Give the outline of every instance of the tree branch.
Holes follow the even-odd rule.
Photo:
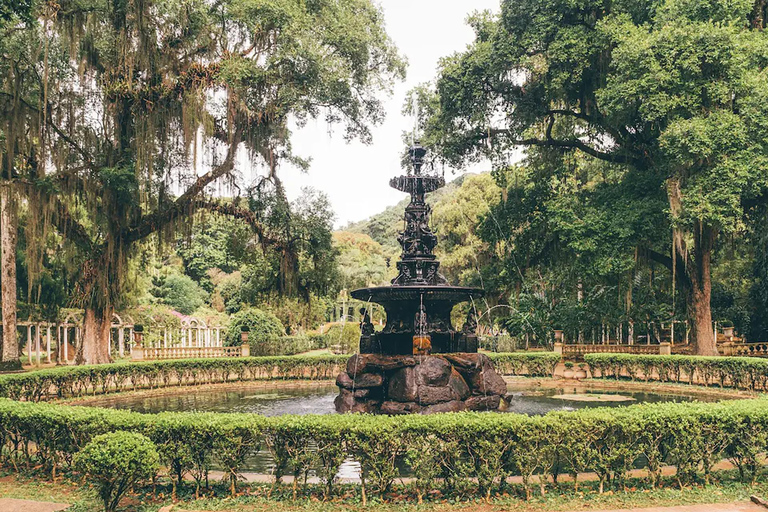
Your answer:
[[[161,207],[152,214],[142,216],[132,227],[128,228],[124,234],[124,241],[131,242],[139,240],[159,230],[164,226],[189,213],[196,199],[210,183],[233,170],[235,158],[241,139],[241,128],[237,128],[231,138],[226,158],[222,163],[203,175],[198,177],[194,184],[187,189],[182,195],[165,207]]]
[[[623,154],[611,153],[600,151],[578,139],[572,139],[564,140],[549,138],[545,139],[530,138],[526,139],[513,139],[509,141],[514,145],[531,146],[554,147],[573,149],[577,149],[591,156],[607,162],[623,164],[638,164],[639,160],[637,158]],[[486,136],[501,135],[509,135],[509,130],[505,129],[489,129]],[[550,127],[547,131],[551,131]]]
[[[255,232],[263,245],[268,245],[277,246],[281,244],[281,241],[267,234],[265,225],[259,221],[253,211],[239,207],[233,204],[225,204],[201,199],[195,202],[195,206],[200,209],[205,209],[212,212],[217,213],[241,220],[247,223]]]

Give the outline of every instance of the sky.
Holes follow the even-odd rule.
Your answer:
[[[467,15],[474,11],[489,9],[498,12],[499,0],[379,0],[385,16],[386,30],[408,62],[407,79],[395,85],[392,96],[382,99],[387,115],[385,122],[373,128],[373,143],[367,146],[357,141],[345,143],[341,128],[331,134],[324,120],[311,121],[304,127],[295,131],[292,138],[293,152],[299,156],[312,158],[312,164],[307,174],[285,166],[279,170],[290,198],[294,199],[300,194],[302,187],[310,186],[326,193],[336,214],[335,225],[338,229],[351,222],[365,219],[402,200],[406,195],[388,187],[390,177],[403,173],[398,161],[402,147],[401,132],[411,130],[413,119],[400,113],[408,90],[417,85],[434,79],[440,58],[462,50],[473,40],[473,31],[465,22]]]

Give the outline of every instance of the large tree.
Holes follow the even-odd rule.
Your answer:
[[[768,37],[764,31],[766,4],[763,0],[637,0],[631,1],[503,0],[499,16],[483,13],[470,20],[476,29],[476,42],[466,51],[444,59],[436,84],[436,95],[422,94],[425,139],[440,149],[440,154],[454,165],[486,155],[505,163],[515,147],[542,147],[577,152],[625,169],[624,182],[663,192],[673,241],[665,253],[641,246],[647,255],[672,269],[686,296],[694,343],[699,354],[716,354],[711,315],[711,258],[718,237],[736,230],[742,221],[744,204],[764,193],[768,150],[768,75]]]
[[[380,11],[368,0],[317,1],[271,0],[228,0],[213,3],[200,0],[181,0],[126,2],[119,0],[69,0],[37,4],[32,28],[8,33],[31,51],[33,59],[15,61],[17,81],[6,80],[1,95],[8,104],[41,121],[29,180],[23,181],[31,209],[63,234],[72,250],[71,264],[77,284],[73,303],[85,308],[85,321],[78,359],[92,364],[109,361],[108,334],[112,313],[120,300],[126,277],[127,261],[142,240],[155,233],[168,240],[179,227],[191,223],[191,214],[202,208],[248,220],[267,247],[273,241],[252,211],[234,202],[220,203],[210,197],[211,187],[226,177],[232,191],[243,185],[245,166],[263,168],[279,194],[278,163],[289,160],[302,164],[291,152],[289,124],[324,115],[328,123],[344,125],[346,137],[370,141],[369,126],[384,117],[377,94],[403,73],[403,64],[384,30]]]

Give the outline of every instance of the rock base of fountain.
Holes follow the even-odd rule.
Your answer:
[[[424,413],[497,410],[500,406],[502,397],[507,394],[507,384],[496,371],[490,359],[482,353],[450,353],[420,356],[367,354],[356,354],[349,359],[346,370],[336,378],[340,393],[335,400],[336,410],[341,413],[349,412],[393,414]]]

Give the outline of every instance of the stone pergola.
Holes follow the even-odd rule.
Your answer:
[[[25,349],[28,364],[54,363],[59,364],[70,364],[74,361],[82,335],[82,312],[69,311],[62,321],[43,321],[29,320],[17,322],[17,328],[22,339],[27,341]],[[180,327],[174,328],[158,324],[148,326],[152,330],[158,330],[161,334],[147,347],[152,348],[206,348],[223,347],[222,327],[210,325],[204,319],[173,312],[180,320]],[[121,357],[130,356],[140,339],[134,320],[130,315],[115,313],[112,318],[110,333],[110,343],[111,351]]]

